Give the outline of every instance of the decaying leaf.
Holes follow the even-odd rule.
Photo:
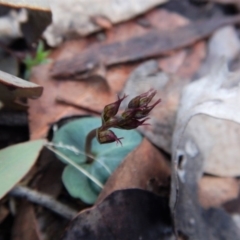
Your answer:
[[[237,180],[233,178],[222,178],[210,176],[204,176],[204,177],[200,179],[199,184],[198,191],[200,204],[205,208],[215,207],[219,207],[225,203],[232,200],[237,198],[239,193],[239,184]]]
[[[71,102],[77,104],[81,104],[81,106],[92,109],[96,111],[101,112],[104,106],[111,102],[114,102],[117,96],[115,91],[109,91],[109,89],[106,81],[102,79],[100,81],[99,79],[90,81],[60,81],[52,79],[49,74],[50,64],[46,64],[36,67],[31,74],[31,80],[36,83],[43,85],[45,89],[41,98],[37,101],[29,101],[30,106],[29,113],[31,139],[36,139],[42,136],[46,136],[50,126],[62,118],[77,115],[89,114],[88,112],[69,106],[57,103],[57,98],[64,98]]]
[[[59,45],[66,37],[70,37],[73,33],[77,34],[81,36],[85,36],[96,31],[100,30],[102,26],[92,21],[92,17],[96,16],[100,16],[104,17],[109,20],[113,24],[128,20],[132,18],[137,15],[141,14],[154,7],[158,5],[167,1],[168,0],[150,0],[146,1],[138,0],[131,0],[127,1],[123,0],[105,0],[101,1],[91,0],[78,0],[62,1],[56,0],[52,1],[50,5],[53,17],[53,22],[46,30],[44,35],[49,45],[54,46]],[[61,20],[64,18],[64,21]]]
[[[17,38],[22,37],[21,27],[21,23],[22,24],[27,21],[27,13],[26,9],[21,9],[20,11],[12,10],[7,14],[3,16],[0,17],[0,40],[6,44],[10,43],[13,40]]]
[[[160,152],[145,138],[140,145],[133,151],[129,154],[116,170],[110,177],[106,183],[97,200],[97,203],[101,202],[105,198],[111,193],[117,190],[127,189],[132,188],[138,188],[151,191],[155,193],[160,195],[164,195],[168,196],[169,192],[169,184],[170,169],[166,161]]]
[[[50,10],[50,6],[49,4],[50,2],[46,0],[20,0],[22,1],[16,0],[0,0],[0,4],[9,6],[19,8],[27,8],[48,11]]]
[[[186,130],[188,132],[188,136],[196,143],[204,159],[204,163],[202,171],[206,173],[218,176],[227,177],[235,177],[240,176],[240,167],[239,158],[240,152],[239,148],[240,134],[240,125],[235,122],[219,119],[204,115],[198,115],[193,118],[189,123]]]
[[[3,105],[7,107],[26,108],[27,105],[23,103],[20,101],[24,98],[36,98],[40,97],[43,91],[43,87],[42,87],[38,85],[21,79],[17,77],[7,73],[0,71],[0,100],[5,104]]]
[[[228,72],[225,61],[221,58],[212,68],[210,74],[197,81],[195,81],[184,88],[179,109],[173,138],[172,153],[173,157],[172,162],[172,180],[171,197],[170,204],[174,219],[177,232],[182,232],[191,239],[235,239],[240,238],[238,230],[232,221],[231,217],[222,210],[214,209],[204,210],[200,207],[196,189],[204,170],[204,160],[205,160],[197,141],[191,136],[191,132],[185,131],[187,125],[192,117],[199,114],[203,114],[218,118],[240,123],[240,115],[238,109],[240,102],[239,87],[226,87],[227,83],[239,79],[239,72],[233,73]],[[221,225],[226,223],[224,232],[217,232]],[[220,163],[224,164],[228,159],[222,158]]]
[[[194,22],[178,28],[165,31],[160,31],[157,29],[152,29],[141,36],[133,37],[123,42],[118,41],[107,44],[96,45],[82,52],[81,55],[76,55],[75,58],[58,61],[54,63],[52,71],[52,76],[60,78],[67,78],[89,70],[95,66],[102,63],[108,66],[121,63],[142,60],[148,58],[167,55],[173,50],[175,50],[192,45],[198,41],[207,37],[213,33],[216,30],[221,27],[231,23],[236,23],[240,21],[240,15],[235,17],[219,18],[215,18],[208,20]]]
[[[96,205],[92,208],[84,211],[77,216],[70,224],[61,240],[86,240],[99,239],[103,240],[116,239],[122,239],[127,240],[140,239],[157,240],[155,239],[170,240],[172,236],[172,228],[169,207],[167,198],[160,197],[150,192],[138,189],[126,189],[128,190],[116,191],[110,195],[102,202]]]
[[[11,239],[14,240],[20,240],[24,239],[25,240],[41,240],[43,239],[40,233],[39,225],[38,224],[34,210],[33,205],[25,200],[22,200],[19,205],[17,213],[15,219],[13,227]]]
[[[8,215],[9,214],[9,210],[3,205],[1,205],[0,208],[0,224],[3,222]]]
[[[62,162],[58,161],[58,160],[55,155],[46,148],[44,148],[41,152],[41,153],[38,159],[38,172],[39,172],[35,177],[33,181],[31,181],[31,187],[42,193],[44,193],[53,197],[56,198],[60,195],[63,185],[62,187],[61,177],[64,166]]]
[[[238,36],[237,31],[233,26],[228,25],[218,29],[218,30],[213,33],[209,40],[207,44],[207,56],[202,65],[198,71],[197,77],[199,78],[209,73],[210,70],[212,65],[212,62],[214,62],[216,58],[224,56],[228,63],[230,63],[230,64],[236,59],[240,52],[240,40]]]
[[[233,122],[215,118],[208,116],[200,115],[202,116],[195,116],[188,125],[187,130],[198,146],[204,158],[204,165],[203,172],[219,176],[238,176],[240,173],[237,169],[239,165],[238,157],[240,153],[238,145],[239,139],[238,139],[240,128],[239,124]],[[224,56],[228,63],[234,60],[239,53],[240,49],[240,42],[235,28],[231,26],[226,26],[219,29],[210,37],[208,44],[208,55],[204,63],[198,72],[198,76],[203,76],[211,70],[212,64],[218,56]],[[239,78],[229,78],[223,85],[228,88],[236,87],[239,82]]]

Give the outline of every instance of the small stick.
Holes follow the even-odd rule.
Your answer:
[[[99,111],[94,110],[87,107],[85,107],[75,103],[63,98],[59,97],[57,97],[56,100],[57,103],[62,104],[68,105],[79,109],[82,110],[83,110],[89,113],[99,115],[97,116],[101,116],[101,112]]]
[[[10,196],[17,197],[25,198],[29,201],[40,205],[52,211],[65,218],[70,220],[74,218],[78,213],[78,212],[61,203],[57,201],[52,197],[46,194],[38,192],[29,188],[22,186],[17,186],[14,188],[9,192]]]

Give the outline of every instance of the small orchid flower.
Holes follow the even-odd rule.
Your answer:
[[[121,102],[128,96],[126,95],[125,95],[121,98],[118,97],[118,100],[116,102],[109,104],[105,106],[102,114],[102,119],[103,123],[107,122],[108,120],[116,115],[119,109]]]
[[[153,108],[159,103],[162,101],[160,99],[156,101],[153,105],[140,108],[140,110],[136,112],[135,117],[136,119],[140,119],[145,117],[148,116],[148,115]]]
[[[122,121],[119,121],[117,128],[128,130],[131,130],[136,128],[140,126],[146,125],[150,125],[146,123],[144,123],[144,122],[151,118],[148,118],[144,119],[141,121],[138,120],[133,118],[134,119],[126,119],[128,120],[123,119]]]
[[[139,95],[140,96],[137,96],[130,101],[128,105],[128,108],[133,108],[144,107],[148,105],[156,94],[156,91],[152,89],[150,89],[150,90],[144,93]]]
[[[121,139],[116,136],[113,131],[109,130],[109,128],[117,128],[129,130],[134,129],[140,126],[145,125],[150,125],[144,122],[150,118],[146,118],[150,112],[161,100],[158,100],[153,104],[149,106],[148,105],[156,94],[158,92],[150,88],[150,90],[133,98],[128,104],[128,106],[120,116],[117,115],[121,102],[128,96],[124,95],[121,99],[119,96],[117,101],[106,106],[104,108],[102,115],[102,126],[96,130],[98,142],[101,143],[107,143],[114,142],[121,143]]]
[[[122,145],[121,139],[123,139],[123,138],[119,138],[115,135],[113,131],[109,130],[104,130],[98,129],[97,134],[97,138],[98,142],[102,144],[115,142],[116,140],[117,144],[120,143]]]

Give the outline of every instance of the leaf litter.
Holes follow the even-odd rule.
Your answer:
[[[224,239],[240,239],[239,228],[239,164],[238,137],[240,117],[238,113],[239,97],[239,39],[234,25],[239,22],[239,15],[228,16],[222,12],[207,18],[206,11],[202,16],[202,21],[189,20],[188,15],[168,11],[168,3],[161,5],[164,1],[157,1],[158,9],[152,5],[136,12],[129,8],[128,17],[115,20],[102,12],[84,16],[86,21],[81,27],[85,27],[84,31],[74,27],[72,32],[65,28],[48,36],[47,40],[50,45],[60,45],[49,54],[52,62],[36,67],[32,70],[30,80],[39,92],[35,95],[40,96],[43,86],[44,90],[42,97],[36,101],[29,100],[30,139],[49,138],[64,123],[86,115],[100,116],[104,106],[127,94],[132,98],[151,89],[157,90],[156,99],[161,98],[162,102],[150,115],[149,126],[144,126],[139,129],[144,138],[139,146],[127,155],[105,184],[96,202],[92,207],[70,196],[62,185],[60,178],[65,165],[59,162],[55,165],[56,157],[45,148],[33,170],[20,183],[28,186],[18,186],[10,193],[1,199],[1,227],[15,211],[14,203],[18,202],[12,239],[56,239],[72,240],[77,239],[161,239],[167,240],[180,239],[207,239],[211,240]],[[54,20],[48,31],[58,27],[56,12],[53,12]],[[56,206],[66,210],[66,215],[56,215]],[[75,31],[84,38],[78,39],[71,34]],[[67,223],[70,211],[75,218]],[[54,143],[47,143],[48,149],[54,148]],[[122,112],[128,106],[123,102],[121,106]],[[229,73],[227,64],[236,71]],[[17,199],[24,195],[28,202]],[[0,99],[4,106],[10,102]],[[31,231],[26,231],[26,225],[31,226]],[[212,3],[215,10],[220,6]],[[202,9],[196,5],[194,11]],[[43,204],[38,196],[46,200]],[[7,202],[12,204],[8,210]],[[27,225],[24,219],[31,221]],[[27,169],[21,176],[26,176]],[[19,176],[15,184],[21,180]],[[85,36],[96,31],[100,32]],[[122,147],[116,147],[120,152]],[[16,99],[11,97],[12,102]]]

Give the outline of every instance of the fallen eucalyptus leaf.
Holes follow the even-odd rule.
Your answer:
[[[21,26],[21,24],[27,21],[27,13],[26,9],[22,9],[18,11],[12,9],[8,14],[0,17],[0,41],[7,45],[13,40],[17,38],[22,37]]]
[[[104,185],[108,178],[121,162],[133,149],[139,145],[142,140],[141,134],[134,130],[129,131],[125,130],[113,129],[116,135],[125,138],[122,140],[123,146],[116,146],[116,143],[102,144],[102,145],[97,142],[96,137],[92,142],[92,153],[94,157],[94,161],[91,163],[85,163],[86,159],[86,155],[84,154],[85,144],[85,139],[88,133],[101,125],[101,118],[80,118],[82,119],[74,120],[66,124],[57,131],[55,132],[53,140],[54,146],[57,147],[58,151],[66,157],[61,156],[57,154],[58,158],[69,165],[65,167],[62,177],[64,185],[72,196],[82,199],[85,203],[93,204],[101,190],[102,185]]]
[[[143,140],[124,160],[110,177],[106,183],[97,200],[97,204],[105,198],[111,193],[118,190],[137,188],[150,191],[156,194],[163,196],[169,196],[170,182],[170,167],[164,157],[147,139],[143,139]]]
[[[43,91],[43,87],[40,86],[34,83],[29,82],[12,75],[2,71],[0,71],[0,101],[2,101],[6,107],[11,107],[18,108],[22,109],[27,107],[27,105],[19,101],[23,98],[32,98],[32,99],[40,97]]]
[[[203,77],[204,76],[209,73],[210,70],[212,66],[212,63],[216,61],[216,58],[223,57],[223,55],[226,59],[228,63],[230,63],[236,59],[240,52],[240,41],[238,36],[237,31],[234,26],[229,25],[220,28],[213,33],[208,42],[208,54],[202,65],[198,71],[197,78]]]
[[[95,23],[92,19],[95,16],[101,16],[109,20],[109,22],[114,24],[131,19],[135,16],[143,13],[156,6],[160,4],[169,1],[167,0],[150,0],[146,1],[138,0],[131,0],[127,1],[123,0],[104,0],[100,1],[90,0],[72,0],[68,1],[58,0],[53,0],[50,5],[52,13],[53,18],[53,22],[46,30],[44,34],[47,41],[50,46],[55,46],[60,44],[66,37],[70,37],[73,33],[77,34],[81,36],[85,36],[89,34],[97,31],[101,29],[100,25]]]
[[[218,119],[205,115],[197,115],[199,116],[194,116],[187,126],[186,131],[191,139],[197,144],[199,150],[203,156],[204,161],[202,171],[206,173],[221,177],[235,177],[240,176],[240,166],[239,159],[240,151],[239,147],[240,135],[240,125],[235,122]]]
[[[50,2],[46,0],[20,0],[22,1],[16,0],[0,0],[0,4],[5,5],[12,7],[21,8],[27,8],[48,11],[50,11]]]
[[[205,208],[215,207],[219,207],[225,203],[232,200],[237,198],[239,193],[239,184],[237,180],[238,179],[230,178],[222,178],[210,176],[204,176],[199,182],[199,190],[198,188],[199,199],[201,206]]]
[[[11,146],[0,150],[0,199],[9,191],[24,177],[34,164],[36,161],[42,148],[47,141],[43,139],[39,139],[41,140],[36,140],[22,143]]]
[[[19,240],[23,239],[28,240],[41,240],[43,239],[42,234],[39,230],[40,227],[37,221],[36,215],[34,209],[33,204],[29,202],[24,199],[22,199],[19,204],[17,213],[15,217],[14,223],[11,234],[11,239],[14,240]]]

